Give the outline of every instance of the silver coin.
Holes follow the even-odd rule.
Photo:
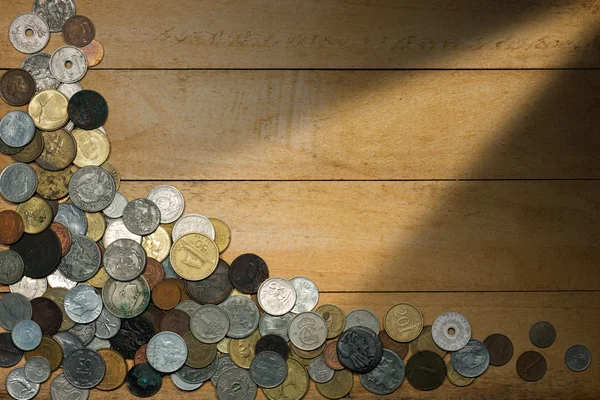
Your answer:
[[[222,303],[217,306],[227,313],[229,318],[229,329],[226,335],[232,338],[237,339],[245,338],[255,331],[258,325],[259,319],[259,312],[257,307],[253,301],[249,298],[244,296],[235,295],[230,297]]]
[[[123,216],[123,212],[128,202],[126,198],[120,192],[116,192],[113,200],[108,207],[103,210],[104,215],[110,218],[120,218]]]
[[[156,204],[160,211],[161,218],[160,222],[166,224],[176,221],[183,213],[185,206],[184,198],[180,191],[174,187],[169,185],[162,185],[156,187],[148,194],[147,198]]]
[[[24,367],[18,367],[9,372],[6,378],[6,390],[11,397],[18,400],[28,400],[34,398],[39,392],[40,388],[40,384],[29,381],[25,374]]]
[[[116,191],[115,183],[109,172],[102,168],[94,166],[86,166],[76,171],[72,176],[69,183],[69,194],[72,202],[80,209],[87,212],[96,212],[101,211],[110,205],[115,195]]]
[[[263,311],[271,315],[280,316],[290,312],[296,302],[296,291],[290,282],[284,278],[274,277],[266,280],[261,284],[258,290],[257,295],[258,302]]]
[[[170,256],[168,256],[161,264],[163,268],[163,270],[165,274],[165,279],[169,278],[184,279],[176,273],[173,268],[170,261]]]
[[[345,320],[345,326],[344,331],[345,331],[352,327],[357,326],[365,327],[371,330],[377,334],[379,334],[380,330],[380,323],[376,315],[370,311],[365,309],[355,309],[346,315]]]
[[[50,31],[48,25],[44,19],[33,13],[26,13],[20,15],[13,20],[9,28],[9,39],[12,45],[20,52],[27,54],[31,54],[39,52],[46,46],[50,38]],[[32,36],[27,36],[29,32]]]
[[[34,0],[33,6],[32,8],[33,12],[43,18],[48,24],[50,32],[61,32],[66,21],[75,15],[76,11],[75,3],[71,0]]]
[[[88,226],[87,219],[83,211],[74,205],[70,203],[62,203],[58,205],[58,211],[54,219],[54,222],[58,222],[66,226],[69,230],[72,235],[86,235]]]
[[[185,363],[188,353],[186,342],[177,334],[172,332],[160,332],[151,338],[147,345],[146,352],[146,356],[150,365],[159,372],[168,373],[174,372],[181,368]]]
[[[105,307],[103,309],[100,315],[95,321],[95,335],[102,339],[109,339],[113,337],[117,334],[120,329],[121,325],[121,321],[119,317],[115,316],[109,312]]]
[[[382,358],[378,365],[371,371],[367,373],[359,375],[362,386],[370,392],[379,395],[387,395],[392,393],[398,389],[403,383],[405,376],[405,366],[402,360],[397,354],[390,350],[384,348]]]
[[[0,326],[9,331],[13,330],[17,323],[23,320],[30,320],[32,317],[32,307],[27,297],[18,293],[5,293],[0,299]]]
[[[21,203],[32,197],[37,187],[37,176],[32,168],[28,164],[20,163],[15,163],[7,165],[0,174],[0,194],[8,201],[14,203]]]
[[[14,251],[10,250],[4,250],[0,252],[0,284],[9,285],[13,284],[19,281],[23,275],[24,267],[24,263],[20,255]]]
[[[67,254],[59,261],[58,269],[66,278],[76,282],[83,282],[88,280],[95,276],[99,269],[102,262],[100,249],[96,243],[89,237],[80,235],[72,235],[72,244]]]
[[[290,312],[297,314],[299,313],[313,310],[317,304],[319,299],[319,292],[317,287],[310,279],[303,277],[295,277],[290,280],[290,282],[294,287],[296,291],[296,303]]]
[[[197,310],[202,306],[196,302],[192,300],[186,300],[176,305],[175,309],[184,311],[187,315],[188,314],[191,318]]]
[[[24,372],[27,379],[32,382],[40,384],[46,381],[50,377],[51,371],[51,366],[49,362],[45,357],[35,356],[28,359],[24,367]]]
[[[471,338],[471,327],[467,319],[461,314],[454,312],[447,312],[437,317],[432,326],[432,336],[435,343],[441,348],[448,351],[456,351],[461,349],[468,343]]]
[[[470,339],[465,346],[451,354],[451,362],[454,369],[461,375],[468,378],[474,378],[479,376],[485,372],[489,365],[490,355],[486,346],[481,342],[475,339]]]
[[[186,365],[185,365],[177,371],[175,373],[181,380],[189,384],[195,384],[202,383],[210,379],[214,376],[217,371],[219,364],[219,357],[217,356],[209,365],[203,368],[192,368]],[[234,363],[229,359],[230,364]]]
[[[261,336],[264,336],[268,334],[274,334],[279,336],[285,339],[285,341],[289,341],[288,331],[289,329],[289,325],[294,316],[290,312],[280,316],[273,316],[269,314],[265,313],[261,317],[259,323],[259,331]]]
[[[25,146],[31,142],[35,134],[35,125],[31,116],[26,112],[19,110],[15,110],[7,113],[0,122],[0,137],[5,144],[11,147],[21,147]]]
[[[33,78],[36,85],[36,92],[39,92],[47,90],[53,90],[59,88],[60,82],[51,74],[49,64],[51,55],[46,53],[38,53],[29,56],[22,62],[21,68],[29,73]]]
[[[123,221],[128,230],[139,235],[148,235],[154,232],[159,227],[161,215],[157,205],[148,199],[135,199],[127,204],[123,212]]]
[[[255,356],[250,365],[249,372],[252,379],[258,386],[265,388],[273,388],[280,385],[284,381],[287,376],[288,370],[285,359],[279,354],[273,351],[262,351]]]
[[[76,93],[84,89],[83,88],[83,87],[80,83],[76,82],[74,83],[62,83],[58,86],[57,90],[64,95],[67,99],[71,99],[72,96]]]
[[[18,282],[9,286],[11,293],[18,293],[23,295],[30,300],[37,297],[41,297],[46,291],[48,286],[46,278],[36,279],[23,276]]]
[[[50,287],[55,288],[61,288],[70,289],[76,286],[78,283],[67,278],[61,273],[59,269],[57,269],[46,278]]]
[[[102,298],[91,285],[81,284],[69,290],[65,296],[64,303],[65,312],[75,323],[85,324],[96,320],[102,311]]]
[[[89,389],[98,385],[104,377],[106,370],[106,366],[104,360],[96,351],[86,348],[75,351],[65,358],[63,367],[64,369],[65,378],[74,386],[81,389]]]
[[[64,46],[57,49],[52,55],[50,61],[50,69],[53,76],[62,83],[72,83],[80,81],[86,74],[88,66],[88,60],[84,53],[79,49],[73,46]]]
[[[586,370],[590,366],[591,362],[591,354],[590,350],[586,347],[582,345],[572,345],[567,351],[565,355],[565,362],[568,368],[573,371],[580,372]]]
[[[36,349],[40,345],[42,338],[42,333],[41,329],[37,323],[31,320],[21,320],[16,324],[11,332],[11,337],[13,342],[16,347],[24,351],[30,351]]]
[[[75,124],[73,122],[69,120],[65,126],[62,129],[70,133],[75,129]]]
[[[122,281],[130,281],[141,275],[144,270],[146,263],[146,255],[145,251],[140,244],[130,239],[118,239],[110,244],[105,250],[103,258],[103,265],[108,275],[117,280]]]
[[[77,324],[72,328],[68,331],[80,339],[84,346],[88,346],[92,341],[95,337],[95,323],[91,322],[92,323],[81,324]]]
[[[308,372],[311,379],[317,383],[324,383],[328,382],[333,378],[335,371],[326,365],[322,356],[318,356],[311,361],[308,366]]]
[[[63,359],[70,355],[73,352],[84,347],[84,345],[80,338],[73,334],[69,332],[64,331],[62,332],[58,332],[51,337],[60,345],[63,353]]]
[[[147,282],[142,275],[137,278],[128,282],[117,281],[112,278],[107,279],[103,287],[102,296],[104,303],[109,312],[120,318],[132,318],[144,312],[150,301],[150,288]]]
[[[215,232],[214,227],[208,218],[199,214],[189,214],[180,218],[174,225],[172,233],[173,243],[182,236],[188,233],[202,233],[204,234],[213,240],[215,239]]]
[[[193,335],[200,341],[204,343],[216,343],[223,339],[227,335],[230,328],[230,321],[228,313],[218,306],[210,304],[200,306],[190,319],[190,329]]]
[[[87,400],[89,397],[89,390],[85,389],[80,389],[75,387],[69,383],[64,374],[65,373],[61,373],[52,380],[50,388],[50,394],[52,400]]]
[[[218,361],[216,370],[210,379],[213,385],[217,385],[218,380],[223,373],[231,369],[239,368],[231,359],[229,356],[226,355],[217,357]]]
[[[110,341],[105,339],[101,339],[97,337],[93,337],[95,338],[86,346],[86,348],[97,351],[101,349],[110,349],[111,347]]]
[[[142,237],[131,232],[126,228],[121,218],[107,225],[104,236],[103,240],[105,248],[106,248],[115,241],[119,239],[130,239],[136,242],[141,244],[142,240]]]
[[[249,372],[247,370],[240,368],[233,369],[230,369],[224,372],[220,376],[216,386],[218,399],[241,400],[251,400],[255,398],[257,393],[257,386],[252,379]]]
[[[291,343],[301,350],[310,351],[317,349],[325,342],[327,335],[327,325],[324,319],[319,315],[313,312],[304,312],[295,316],[290,323],[288,333]]]
[[[171,373],[170,377],[174,385],[180,389],[184,391],[192,391],[196,390],[202,386],[203,382],[198,383],[194,384],[188,383],[181,379],[177,373]]]

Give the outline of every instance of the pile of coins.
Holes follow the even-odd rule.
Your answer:
[[[10,106],[28,105],[28,112],[12,110],[0,122],[0,150],[17,160],[0,173],[0,194],[18,207],[0,212],[0,243],[11,247],[0,252],[0,283],[10,285],[11,292],[0,299],[0,325],[8,332],[0,333],[0,367],[14,367],[25,354],[26,365],[13,369],[6,378],[6,391],[16,399],[32,399],[57,368],[64,368],[49,384],[52,399],[87,399],[90,389],[113,390],[125,383],[132,394],[143,398],[159,392],[166,374],[181,391],[194,391],[210,380],[220,399],[254,399],[259,386],[269,399],[301,399],[307,392],[311,378],[322,396],[333,399],[345,397],[353,387],[353,374],[359,374],[361,384],[373,394],[387,395],[397,390],[405,380],[419,390],[434,390],[446,380],[457,386],[468,386],[490,366],[504,366],[513,356],[513,344],[504,334],[493,334],[482,342],[471,337],[471,327],[466,317],[453,311],[437,316],[432,326],[424,326],[423,315],[413,304],[395,304],[386,313],[382,324],[372,312],[360,308],[345,314],[336,304],[319,304],[319,290],[310,279],[270,277],[267,263],[257,254],[241,254],[229,264],[220,257],[230,244],[230,230],[223,221],[198,214],[184,214],[185,198],[174,186],[156,186],[146,197],[128,201],[119,191],[120,173],[106,161],[110,151],[108,136],[103,127],[109,112],[103,96],[78,84],[89,67],[99,64],[103,53],[102,46],[94,40],[95,28],[90,19],[76,14],[72,0],[35,0],[32,13],[19,15],[10,26],[9,39],[16,49],[29,55],[20,69],[9,70],[0,80],[0,95]],[[546,370],[546,361],[540,353],[527,350],[517,361],[517,373],[526,381],[540,380]],[[577,344],[566,351],[565,362],[572,371],[587,369],[592,358],[586,347]],[[532,344],[543,349],[552,344],[557,333],[549,322],[538,322],[530,330]],[[52,55],[41,53],[52,32],[61,32],[68,46],[60,47]]]

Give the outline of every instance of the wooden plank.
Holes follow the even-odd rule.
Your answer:
[[[232,230],[232,243],[222,257],[229,262],[241,253],[254,252],[266,259],[271,276],[291,277],[301,274],[312,278],[322,291],[434,291],[515,290],[599,290],[600,286],[597,271],[599,258],[600,184],[596,181],[487,181],[483,182],[170,182],[181,190],[186,200],[186,213],[199,213],[224,220]],[[143,197],[162,182],[124,182],[120,191],[129,199]]]
[[[595,357],[600,351],[600,340],[597,334],[597,328],[600,323],[600,305],[598,293],[571,292],[567,293],[382,293],[359,294],[355,293],[321,294],[320,304],[330,303],[337,304],[346,312],[356,308],[367,308],[375,312],[381,320],[386,310],[396,302],[409,302],[415,305],[423,312],[426,324],[431,324],[437,315],[450,310],[462,313],[469,319],[473,329],[473,337],[481,340],[493,333],[503,333],[512,340],[514,347],[514,358],[503,367],[491,367],[468,388],[456,388],[446,381],[440,388],[431,392],[416,391],[406,380],[392,398],[433,399],[443,398],[448,400],[469,399],[563,399],[567,398],[578,399],[595,398],[600,390],[600,368],[594,360],[588,370],[578,373],[568,370],[564,363],[564,353],[572,344],[585,344]],[[516,359],[522,352],[536,349],[546,358],[548,369],[541,381],[531,383],[521,380],[516,373]],[[544,349],[537,349],[528,341],[528,332],[530,325],[541,320],[551,321],[557,330],[557,339],[553,345]],[[124,386],[116,391],[110,392],[91,391],[90,399],[135,399]],[[169,378],[163,378],[163,387],[156,398],[165,399],[183,396],[172,384]],[[351,398],[372,399],[373,395],[365,391],[356,378]],[[207,398],[216,398],[214,387],[208,382],[197,394],[187,396]],[[312,384],[306,399],[321,398]],[[49,398],[49,383],[44,383],[41,392],[42,398]],[[0,379],[2,382],[10,369],[0,369]],[[0,398],[8,398],[3,384],[0,388]],[[265,398],[259,390],[258,399]]]
[[[595,105],[600,103],[600,71],[170,71],[96,71],[88,74],[83,84],[104,94],[111,108],[107,125],[112,147],[111,158],[125,179],[241,179],[277,179],[427,179],[600,178],[600,139],[596,133]],[[0,116],[12,109],[1,103]],[[0,157],[0,164],[8,161]]]

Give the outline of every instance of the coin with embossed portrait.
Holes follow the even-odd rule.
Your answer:
[[[109,245],[105,250],[103,258],[103,264],[108,275],[117,280],[122,281],[130,281],[141,275],[144,270],[146,263],[146,253],[140,244],[130,239],[118,239]]]
[[[50,32],[61,32],[66,21],[71,17],[75,15],[76,7],[73,0],[34,0],[32,9],[34,13],[43,18],[48,24]]]
[[[176,371],[184,365],[188,355],[188,351],[186,343],[180,336],[172,332],[161,332],[152,337],[147,346],[146,353],[147,358],[150,365],[160,372],[167,373],[171,373]]]
[[[142,313],[147,307],[150,301],[150,289],[146,281],[142,275],[137,278],[128,282],[121,282],[110,278],[106,281],[102,290],[102,297],[105,306],[113,314],[121,318],[132,318]]]
[[[229,316],[229,329],[227,335],[231,338],[240,339],[248,336],[258,328],[259,318],[258,308],[252,300],[244,296],[230,296],[228,299],[219,305]]]
[[[35,93],[35,82],[32,76],[26,71],[22,69],[10,69],[0,79],[0,97],[8,104],[14,106],[21,106],[28,103]]]
[[[91,285],[81,284],[67,291],[64,302],[65,310],[71,319],[77,323],[83,324],[91,322],[97,319],[102,310],[102,298]]]
[[[37,176],[33,168],[27,164],[23,163],[13,163],[5,167],[0,174],[0,194],[8,201],[14,203],[23,203],[32,197],[35,192],[37,185]]]
[[[110,205],[116,193],[116,189],[114,181],[107,171],[99,167],[91,166],[87,166],[76,171],[73,175],[69,183],[69,192],[71,200],[77,207],[86,212],[97,212],[102,210]]]
[[[156,204],[160,211],[160,222],[164,224],[175,222],[183,213],[185,206],[185,202],[183,196],[179,190],[172,186],[168,185],[162,185],[156,187],[148,194],[147,198]]]

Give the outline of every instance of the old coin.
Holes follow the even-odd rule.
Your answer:
[[[4,168],[0,174],[0,194],[8,201],[15,203],[23,203],[34,195],[37,184],[37,177],[33,168],[24,163],[13,163]]]
[[[109,156],[110,150],[110,143],[107,136],[98,129],[86,130],[76,128],[71,133],[76,142],[77,148],[76,156],[73,162],[77,167],[94,166],[99,166],[103,164]]]
[[[58,342],[50,337],[42,337],[41,342],[38,347],[31,351],[25,352],[25,358],[30,359],[31,357],[40,356],[48,360],[53,371],[59,368],[63,359],[63,352]]]
[[[239,368],[231,359],[229,356],[219,356],[218,358],[217,367],[210,379],[212,383],[216,386],[218,380],[223,373],[228,370],[235,368]],[[189,369],[184,366],[182,369]],[[191,382],[191,381],[186,379],[186,381]]]
[[[165,313],[165,314],[161,320],[160,330],[174,332],[178,334],[183,337],[190,331],[190,316],[185,312],[181,310],[177,310],[173,309]]]
[[[146,252],[147,256],[152,258],[159,262],[159,263],[165,260],[169,255],[171,247],[171,239],[169,234],[163,227],[159,226],[152,234],[142,237],[142,246]]]
[[[40,92],[46,90],[52,90],[57,89],[60,83],[51,73],[49,64],[50,62],[51,55],[46,53],[37,53],[29,56],[22,62],[21,68],[29,73],[34,80],[35,84],[35,92]]]
[[[24,231],[29,234],[39,234],[47,229],[50,225],[52,221],[52,209],[49,203],[43,199],[36,196],[34,196],[17,207],[16,211],[22,218],[24,225]]]
[[[213,273],[205,279],[198,281],[186,281],[185,286],[187,291],[192,298],[201,304],[219,304],[226,300],[234,289],[229,277],[229,266],[224,260],[219,259],[217,266]]]
[[[151,290],[159,283],[164,280],[164,271],[161,264],[153,258],[147,256],[146,263],[143,275],[148,283]]]
[[[147,344],[143,344],[135,353],[134,358],[134,365],[137,365],[143,363],[147,363],[148,361],[146,355]]]
[[[39,297],[31,300],[32,312],[32,320],[38,324],[42,332],[42,336],[50,336],[57,332],[58,332],[63,320],[62,311],[56,303],[50,299],[43,297]]]
[[[496,366],[500,366],[505,364],[512,358],[513,354],[513,345],[509,338],[504,335],[500,334],[492,334],[486,338],[483,342],[486,346],[490,354],[490,365]]]
[[[293,353],[294,353],[298,356],[304,359],[312,359],[322,354],[327,344],[328,343],[323,343],[322,345],[317,348],[313,350],[303,350],[299,348],[291,343],[290,344],[290,348],[291,348]]]
[[[180,369],[176,372],[179,378],[188,383],[193,384],[201,383],[213,378],[218,369],[219,365],[224,365],[219,363],[219,360],[223,358],[217,356],[207,367],[201,368],[193,368],[185,365]],[[233,362],[227,357],[228,362],[228,366],[234,366]]]
[[[336,337],[340,335],[343,331],[345,327],[345,316],[342,310],[338,307],[334,305],[330,304],[325,304],[318,307],[315,311],[318,314],[326,321],[328,330],[327,339],[331,339]]]
[[[285,361],[288,359],[289,353],[289,349],[287,341],[278,335],[270,334],[260,338],[255,346],[255,354],[265,351],[273,351],[281,355]]]
[[[312,311],[318,302],[319,296],[318,288],[310,279],[303,277],[296,277],[289,280],[295,289],[297,296],[296,302],[291,312],[296,314],[307,311]]]
[[[74,83],[79,81],[86,75],[88,64],[85,54],[81,50],[76,47],[70,46],[64,46],[57,49],[52,55],[50,61],[50,69],[53,76],[62,83]],[[85,129],[93,129],[99,127],[89,128],[78,125],[71,116],[71,112],[69,110],[69,117],[76,125]],[[76,96],[76,93],[71,99]]]
[[[120,193],[116,191],[115,196],[109,206],[102,211],[104,215],[110,218],[120,218],[123,216],[123,212],[128,202],[126,198]]]
[[[11,210],[5,210],[0,212],[0,243],[5,245],[9,245],[14,243],[20,239],[24,232],[24,225],[23,220],[19,214],[15,211]]]
[[[173,241],[177,241],[182,236],[189,233],[201,233],[207,236],[214,241],[215,237],[215,232],[214,227],[208,218],[199,214],[188,214],[178,219],[173,228],[172,235]]]
[[[35,356],[28,359],[24,367],[24,372],[27,379],[31,382],[40,384],[46,381],[50,376],[51,372],[51,368],[49,362],[44,358],[39,356]]]
[[[13,147],[6,145],[0,138],[0,152],[7,155],[13,155],[18,153],[24,149],[24,147]]]
[[[239,256],[231,263],[230,272],[230,279],[234,287],[242,293],[250,294],[257,293],[259,286],[268,278],[269,274],[267,265],[262,258],[254,254],[244,254]]]
[[[62,32],[63,32],[63,37],[68,44],[79,47],[83,47],[91,43],[95,36],[95,28],[92,22],[87,17],[79,15],[74,15],[65,21]]]
[[[88,212],[96,212],[102,210],[110,205],[116,193],[116,188],[113,179],[107,171],[99,167],[91,166],[87,166],[76,171],[73,175],[69,184],[69,193],[73,204],[82,210]]]
[[[149,342],[146,350],[146,354],[149,364],[159,372],[168,373],[174,372],[184,365],[188,355],[188,351],[186,343],[180,336],[172,332],[159,332]]]
[[[146,363],[136,365],[128,371],[126,382],[128,388],[133,395],[140,397],[149,397],[157,393],[160,389],[162,385],[162,375],[148,364]]]
[[[383,346],[379,338],[374,332],[367,328],[359,326],[355,326],[345,331],[340,337],[336,346],[340,364],[347,368],[351,371],[356,373],[363,374],[372,370],[378,365],[381,360],[383,352]]]
[[[72,235],[72,244],[70,249],[66,256],[61,259],[58,268],[65,277],[76,282],[83,282],[93,277],[97,272],[102,262],[100,249],[94,241],[86,236]]]
[[[68,108],[68,114],[70,119],[77,127],[88,130],[93,130],[102,127],[105,123],[108,116],[108,106],[103,96],[97,92],[92,90],[81,90],[73,95],[69,101]]]
[[[36,129],[34,136],[30,143],[25,146],[22,150],[17,153],[12,155],[12,157],[15,161],[27,163],[33,162],[35,160],[40,156],[43,150],[44,146],[43,137],[40,131]]]
[[[23,275],[24,268],[24,264],[21,256],[17,253],[11,250],[4,250],[0,252],[0,283],[6,285],[10,285],[15,283],[19,281]]]
[[[2,143],[12,149],[17,149],[17,151],[11,153],[11,155],[23,150],[24,146],[31,142],[35,134],[35,125],[33,120],[30,115],[20,110],[14,110],[7,113],[0,121],[0,139],[2,139]]]
[[[104,377],[98,384],[96,388],[100,390],[114,390],[121,386],[125,381],[128,369],[125,359],[117,352],[111,349],[101,349],[97,351],[103,360],[106,366],[106,372]]]
[[[117,351],[127,359],[133,359],[137,350],[145,344],[147,344],[154,335],[154,329],[151,323],[146,319],[140,316],[122,320],[121,328],[115,336],[110,339],[110,344],[113,349]]]
[[[454,312],[447,312],[437,317],[432,326],[432,336],[435,343],[441,348],[448,351],[456,351],[462,348],[467,344],[471,337],[471,327],[468,320],[461,314]]]
[[[101,349],[107,349],[112,348],[110,341],[105,339],[101,339],[95,336],[91,343],[86,346],[86,348],[96,351],[100,350]]]
[[[190,327],[191,331],[196,338],[202,342],[207,343],[216,343],[223,339],[227,335],[230,325],[229,316],[223,309],[215,305],[207,304],[199,307],[190,319]]]
[[[75,141],[70,133],[62,129],[51,132],[44,132],[42,133],[44,140],[44,148],[40,156],[36,159],[36,163],[46,170],[53,171],[63,170],[69,166],[75,158],[77,149]]]
[[[330,368],[334,370],[340,370],[345,368],[340,362],[338,357],[337,346],[337,341],[333,341],[328,343],[324,349],[322,354],[325,364]]]
[[[531,327],[529,332],[529,336],[531,343],[540,348],[544,348],[548,347],[555,341],[556,337],[556,331],[553,325],[546,321],[542,321],[536,323]]]
[[[139,243],[143,242],[141,236],[131,233],[125,226],[122,220],[120,219],[109,224],[106,229],[103,241],[105,247],[107,247],[116,240],[124,238],[133,240]]]
[[[102,298],[91,285],[81,284],[67,291],[64,302],[65,310],[70,318],[77,323],[83,324],[91,322],[97,319],[102,310]]]
[[[179,302],[181,298],[181,294],[175,283],[173,281],[165,280],[158,283],[152,292],[152,300],[154,304],[158,307],[163,310],[169,310],[175,307]]]
[[[33,77],[26,71],[22,69],[10,69],[0,79],[0,97],[8,104],[12,106],[22,106],[28,103],[35,93],[36,86]]]
[[[577,344],[570,347],[567,351],[565,355],[565,363],[570,370],[574,371],[579,372],[583,371],[587,369],[591,363],[591,353],[588,348],[582,345]]]
[[[431,351],[437,354],[443,358],[448,352],[437,345],[433,339],[432,332],[432,326],[428,326],[424,326],[421,332],[417,338],[410,343],[410,349],[413,354],[426,350]]]
[[[266,388],[273,388],[280,385],[285,380],[288,371],[286,361],[281,355],[273,351],[261,351],[252,361],[249,370],[251,378],[258,386]]]
[[[135,199],[127,204],[123,212],[123,221],[128,230],[139,235],[148,235],[154,232],[158,227],[160,223],[161,214],[160,210],[156,204],[150,200],[146,199]]]
[[[13,366],[18,363],[21,359],[23,355],[23,351],[16,347],[12,341],[10,332],[2,332],[0,335],[0,367],[6,368]]]
[[[69,18],[75,15],[75,3],[71,0],[34,0],[33,7],[33,12],[43,18],[48,24],[50,32],[59,32],[63,30],[63,26]]]
[[[164,224],[175,222],[183,214],[185,203],[183,196],[179,190],[172,186],[168,185],[162,185],[156,187],[148,194],[147,199],[153,202],[159,208],[160,214],[160,222]]]
[[[26,233],[14,244],[10,248],[21,256],[24,263],[24,276],[36,279],[42,278],[50,274],[57,266],[60,260],[61,252],[61,245],[59,239],[51,229],[47,229],[36,235],[31,235]]]
[[[69,332],[58,332],[52,336],[52,339],[57,342],[62,350],[64,357],[69,355],[76,350],[84,348],[83,342],[78,337],[73,334]],[[42,339],[42,343],[45,341]]]
[[[11,292],[18,293],[23,295],[30,300],[36,297],[40,297],[47,289],[47,280],[44,278],[39,279],[35,279],[25,276],[16,283],[9,286]]]
[[[49,171],[39,167],[35,168],[35,170],[37,177],[38,183],[36,191],[42,197],[49,200],[58,200],[68,195],[68,184],[73,174],[78,168],[74,166],[70,166],[63,170],[59,171]]]
[[[425,350],[412,355],[409,359],[406,365],[406,377],[410,384],[417,389],[422,390],[433,390],[443,383],[446,373],[446,369],[444,361],[439,355],[431,351]]]
[[[186,343],[188,350],[187,358],[185,362],[189,367],[196,368],[205,368],[213,362],[217,355],[217,346],[214,344],[203,343],[194,336],[192,332],[187,332],[183,338]]]
[[[325,383],[332,379],[335,371],[327,366],[324,361],[322,356],[318,356],[311,361],[308,367],[308,372],[311,379],[317,383]]]
[[[228,299],[219,305],[228,315],[230,323],[227,335],[231,338],[240,339],[248,336],[258,328],[259,316],[258,308],[252,300],[243,296],[230,296]]]
[[[353,377],[352,373],[348,370],[343,370],[339,371],[335,371],[334,375],[332,379],[325,383],[317,383],[316,386],[317,389],[321,395],[329,399],[338,399],[344,397],[349,394],[352,388],[353,384]]]
[[[103,258],[103,264],[108,275],[117,280],[122,281],[130,281],[141,275],[144,270],[146,263],[146,253],[140,244],[130,239],[118,239],[110,244],[105,250]]]
[[[392,339],[384,330],[379,333],[379,337],[382,342],[384,349],[388,349],[392,351],[396,354],[402,359],[404,359],[408,353],[409,348],[409,344],[402,342],[398,342]]]
[[[151,304],[150,303],[144,312],[143,312],[142,316],[146,319],[151,322],[154,328],[155,332],[160,332],[160,324],[164,316],[164,312],[158,308]]]
[[[543,377],[547,369],[547,364],[545,358],[539,353],[535,351],[527,351],[522,353],[517,360],[516,367],[518,375],[525,381],[537,381]]]
[[[405,303],[400,303],[391,307],[386,313],[384,317],[384,323],[385,331],[395,340],[399,342],[409,342],[413,340],[421,333],[423,326],[423,317],[420,311],[413,305]]]
[[[372,331],[377,334],[381,331],[379,321],[376,315],[372,312],[368,310],[364,309],[355,309],[346,315],[345,320],[345,326],[344,331],[356,326],[365,327],[372,330]]]
[[[307,372],[301,363],[296,360],[290,358],[286,361],[287,367],[287,375],[285,380],[280,385],[270,389],[263,389],[263,393],[271,400],[299,400],[303,398],[308,390],[309,386],[309,377]]]
[[[216,268],[219,258],[219,254],[217,246],[210,238],[203,234],[199,233],[189,233],[176,240],[172,247],[170,255],[170,261],[175,271],[184,278],[191,281],[196,281],[204,279],[211,275]]]
[[[46,45],[50,38],[50,31],[48,25],[44,19],[37,15],[32,13],[24,13],[15,18],[10,25],[9,30],[9,39],[12,45],[21,53],[30,54],[36,53],[42,50]]]
[[[465,377],[478,377],[486,371],[489,365],[490,356],[486,346],[481,342],[475,339],[470,339],[466,346],[451,354],[451,361],[454,368],[458,373]]]
[[[110,163],[106,160],[100,167],[106,170],[112,176],[116,186],[117,190],[119,190],[120,186],[121,179],[119,171]]]
[[[131,318],[140,315],[147,307],[150,301],[150,289],[148,284],[144,278],[141,276],[129,282],[121,282],[110,278],[106,281],[102,290],[102,298],[105,306],[111,313],[120,318]]]
[[[65,377],[64,373],[60,373],[53,379],[50,388],[50,393],[52,400],[87,400],[89,396],[89,390],[85,389],[80,389],[73,386],[69,382]]]
[[[63,94],[55,90],[47,90],[38,93],[31,99],[28,110],[29,114],[38,128],[45,131],[54,131],[64,126],[68,120],[67,108],[68,100]]]
[[[471,377],[472,378],[465,377],[459,374],[454,368],[451,361],[446,362],[446,376],[449,382],[456,386],[461,387],[465,387],[469,385],[474,382],[475,378]]]
[[[59,330],[61,331],[70,329],[74,327],[75,323],[66,313],[64,307],[64,298],[69,289],[58,287],[54,287],[44,292],[42,296],[51,300],[60,308],[62,315],[62,321]]]
[[[255,356],[255,348],[256,344],[260,338],[260,335],[258,331],[254,331],[251,335],[241,339],[234,339],[230,340],[228,348],[228,353],[230,357],[235,364],[242,368],[249,368],[252,360]]]
[[[251,378],[249,373],[247,370],[239,368],[233,368],[222,373],[216,385],[217,393],[218,398],[240,399],[238,400],[247,399],[255,399],[257,392],[257,386]]]
[[[215,230],[215,242],[219,249],[220,253],[225,251],[229,245],[231,238],[231,233],[229,228],[222,220],[215,218],[209,218],[209,220],[212,224]]]
[[[185,391],[192,391],[196,390],[202,386],[203,382],[192,384],[188,383],[183,380],[175,373],[169,375],[174,385],[179,389]]]
[[[32,351],[40,345],[42,338],[42,333],[41,329],[37,323],[31,320],[20,320],[13,328],[11,332],[11,338],[16,347],[24,351]]]
[[[94,39],[88,44],[83,47],[81,47],[81,51],[85,54],[88,61],[88,66],[91,67],[97,66],[102,60],[104,56],[104,48],[101,43]]]
[[[64,203],[58,205],[58,212],[54,219],[54,221],[62,224],[68,228],[69,232],[73,235],[85,235],[87,231],[87,219],[83,211],[82,211],[74,205],[70,203]]]
[[[284,339],[285,343],[289,341],[288,331],[289,329],[289,324],[293,318],[293,316],[290,312],[280,316],[274,316],[265,313],[260,317],[259,324],[259,330],[262,336],[271,335],[277,335]]]
[[[121,322],[120,318],[115,316],[109,312],[106,308],[103,308],[101,313],[98,318],[94,322],[96,327],[95,334],[98,337],[102,339],[109,339],[115,336],[118,332],[121,326]]]
[[[85,213],[88,224],[88,229],[86,235],[91,239],[96,242],[101,240],[104,234],[106,227],[106,222],[103,215],[97,212],[98,213]]]
[[[89,389],[97,386],[104,378],[106,369],[106,365],[102,357],[94,350],[84,348],[75,351],[65,358],[63,367],[66,379],[74,386],[83,389]]]
[[[68,331],[78,337],[82,342],[84,346],[88,346],[95,338],[95,323],[91,323],[83,324],[77,324],[72,328]]]
[[[293,310],[292,309],[297,302],[296,290],[292,283],[285,279],[277,277],[266,279],[262,284],[261,284],[257,292],[258,302],[261,308],[267,313],[276,316],[283,315]]]
[[[170,279],[183,280],[183,278],[176,273],[172,267],[171,263],[170,262],[170,256],[164,260],[161,264],[165,273],[165,279]],[[185,284],[184,282],[184,286],[185,288]]]
[[[397,354],[390,350],[384,349],[381,360],[375,369],[365,374],[360,374],[360,381],[364,388],[368,390],[369,392],[380,395],[385,395],[390,394],[397,390],[403,383],[405,376],[405,370],[403,361]]]
[[[12,398],[22,400],[28,400],[34,398],[39,392],[40,388],[40,384],[29,381],[26,376],[24,371],[25,367],[18,367],[9,372],[6,377],[6,391]]]

